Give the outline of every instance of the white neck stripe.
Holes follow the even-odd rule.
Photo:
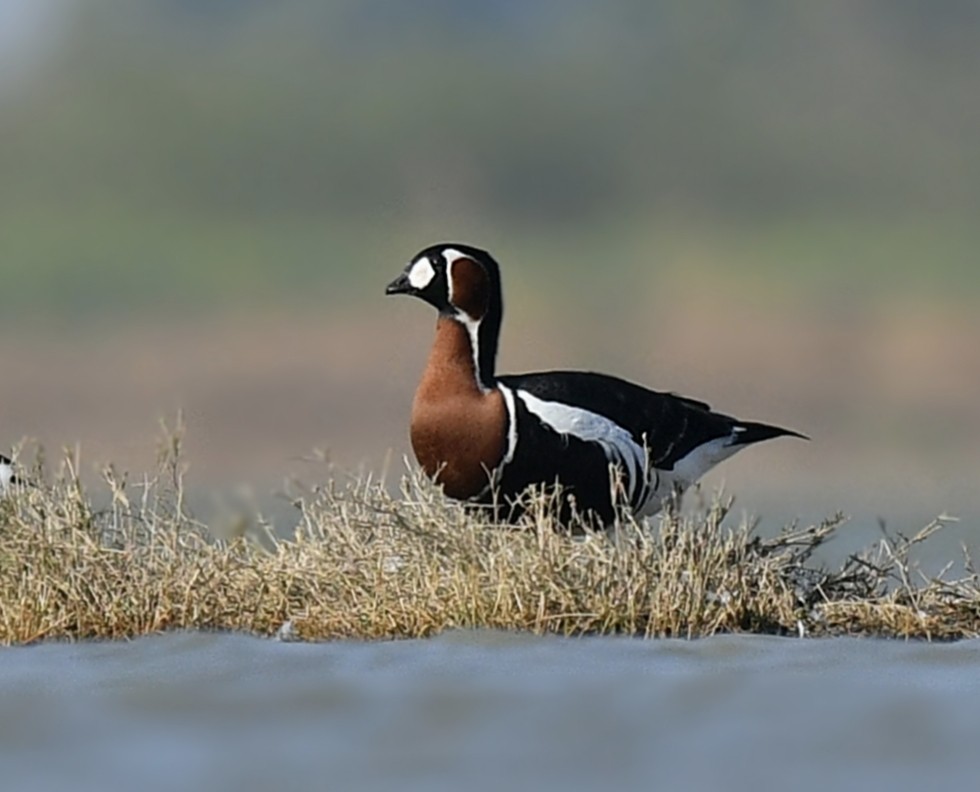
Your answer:
[[[464,326],[467,330],[470,340],[474,369],[478,385],[481,391],[488,392],[489,389],[485,386],[481,377],[480,362],[479,331],[480,321],[472,319],[467,313],[461,310],[457,309],[452,318]]]
[[[504,399],[508,417],[507,444],[507,449],[501,463],[501,467],[509,463],[513,460],[516,450],[518,441],[517,422],[517,414],[513,390],[503,385],[499,385],[499,389]]]

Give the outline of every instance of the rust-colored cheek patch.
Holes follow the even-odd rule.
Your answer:
[[[411,423],[411,441],[416,457],[426,473],[442,484],[447,495],[457,499],[468,499],[480,493],[487,486],[489,473],[499,465],[505,453],[509,417],[500,390],[482,391],[476,379],[468,331],[457,320],[441,316],[437,324],[436,339],[424,374],[414,399]]]
[[[454,261],[451,268],[452,286],[452,301],[455,306],[477,321],[481,320],[487,312],[489,299],[489,278],[484,268],[475,261],[469,258],[459,258]]]

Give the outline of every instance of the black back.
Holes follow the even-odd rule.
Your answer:
[[[582,408],[606,417],[630,432],[636,442],[647,447],[651,465],[661,470],[672,470],[677,461],[702,444],[731,434],[738,421],[728,416],[712,412],[706,403],[668,393],[657,392],[612,376],[589,372],[571,371],[554,371],[502,376],[497,380],[509,388],[524,390],[543,400],[561,402],[568,405]]]

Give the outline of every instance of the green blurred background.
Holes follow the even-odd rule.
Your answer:
[[[782,442],[748,452],[718,472],[746,508],[781,520],[841,508],[868,522],[877,514],[904,526],[946,509],[976,518],[980,437],[980,261],[980,5],[964,0],[932,3],[897,0],[735,3],[427,0],[418,2],[199,0],[0,0],[0,428],[5,443],[28,437],[53,448],[79,443],[91,464],[111,459],[138,470],[152,464],[157,417],[185,409],[192,475],[203,487],[250,481],[263,492],[291,473],[315,480],[326,473],[301,461],[312,448],[323,446],[342,467],[380,468],[388,451],[405,454],[407,411],[428,344],[432,318],[422,305],[382,298],[383,286],[419,248],[446,238],[486,246],[503,264],[508,312],[501,349],[501,369],[576,367],[601,369],[708,400],[724,411],[790,425],[815,436],[812,444]]]

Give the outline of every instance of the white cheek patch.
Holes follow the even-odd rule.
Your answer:
[[[427,256],[418,260],[411,268],[408,274],[408,280],[411,286],[418,290],[424,290],[432,281],[436,273],[428,257]]]

